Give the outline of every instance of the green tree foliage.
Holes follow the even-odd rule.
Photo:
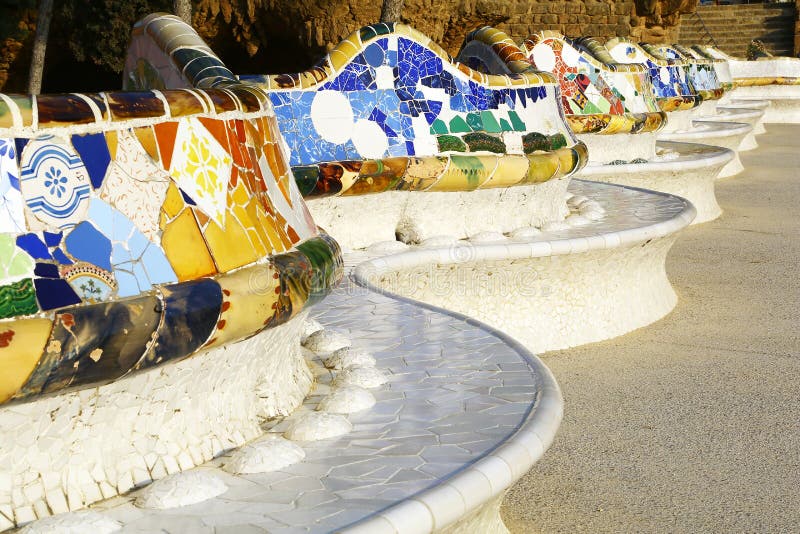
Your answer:
[[[169,0],[63,0],[54,11],[52,28],[53,38],[66,43],[76,60],[83,62],[87,61],[107,67],[116,72],[123,69],[125,54],[133,24],[143,16],[156,11],[171,12],[173,3]]]

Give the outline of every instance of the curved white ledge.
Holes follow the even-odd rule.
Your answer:
[[[560,390],[551,373],[533,353],[508,335],[461,314],[367,288],[347,280],[313,311],[324,328],[347,333],[354,348],[375,355],[376,367],[387,374],[389,383],[371,391],[377,402],[371,409],[347,415],[354,430],[334,439],[302,443],[305,460],[273,472],[236,476],[222,469],[228,460],[224,456],[206,464],[202,471],[219,476],[229,490],[199,505],[169,510],[141,510],[132,504],[141,490],[95,506],[94,511],[132,531],[149,531],[153,525],[179,533],[226,526],[232,530],[258,529],[273,532],[425,532],[450,526],[455,529],[477,517],[487,519],[500,530],[499,503],[506,489],[530,469],[551,444],[564,413]],[[310,365],[316,369],[318,388],[298,412],[312,413],[322,400],[333,375],[315,358]],[[344,257],[350,265],[384,253],[359,252]],[[283,433],[296,415],[269,428],[269,434]]]
[[[691,224],[697,224],[716,219],[723,213],[715,197],[715,182],[722,169],[730,162],[734,160],[735,153],[729,149],[702,144],[659,141],[657,145],[660,149],[661,154],[653,160],[642,163],[632,163],[620,165],[588,165],[579,172],[578,177],[594,181],[612,183],[651,190],[686,198],[693,204],[698,214]]]
[[[764,125],[765,119],[767,115],[767,111],[770,106],[770,101],[761,99],[744,100],[735,98],[735,90],[726,93],[724,97],[719,102],[718,109],[722,108],[726,109],[735,108],[755,109],[765,111],[762,116],[754,125],[753,135],[759,135],[766,133]]]
[[[744,169],[738,154],[739,147],[747,136],[753,132],[753,126],[743,123],[692,119],[693,128],[681,131],[663,132],[658,134],[659,141],[667,141],[697,143],[727,148],[733,151],[735,155],[734,159],[723,168],[717,178],[731,177]]]
[[[423,192],[391,191],[373,195],[332,197],[308,200],[307,205],[318,225],[336,237],[337,241],[345,250],[364,248],[374,243],[395,240],[398,235],[403,241],[418,242],[445,234],[466,238],[479,232],[492,231],[504,233],[523,226],[540,226],[548,222],[563,220],[568,212],[564,199],[570,178],[559,178],[540,183],[512,187],[461,192]]]
[[[766,86],[759,86],[737,87],[734,93],[736,99],[748,104],[752,101],[767,100],[771,104],[765,111],[764,123],[800,123],[800,85],[768,85]]]
[[[535,352],[560,349],[617,336],[650,323],[662,317],[675,306],[676,296],[666,276],[663,262],[677,232],[689,224],[697,212],[687,200],[669,195],[614,185],[575,180],[570,189],[573,193],[597,200],[606,211],[606,217],[593,223],[540,234],[532,238],[508,241],[500,244],[465,244],[444,248],[420,248],[388,257],[375,259],[357,267],[353,276],[362,283],[368,283],[477,318],[508,333]]]
[[[701,120],[708,120],[722,122],[744,123],[749,125],[753,128],[743,139],[738,148],[739,152],[752,150],[759,147],[755,136],[766,131],[763,126],[763,121],[765,114],[765,110],[756,108],[734,107],[722,106],[720,105],[715,108],[715,113],[705,117],[700,117]]]

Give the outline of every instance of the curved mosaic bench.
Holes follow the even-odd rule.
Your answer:
[[[468,34],[457,57],[461,61],[483,72],[494,74],[500,73],[509,74],[529,71],[532,66],[538,70],[552,73],[559,82],[561,90],[561,102],[569,125],[576,134],[589,133],[609,134],[654,132],[661,128],[666,118],[647,89],[647,80],[644,68],[637,65],[626,65],[617,70],[601,63],[590,56],[579,54],[570,41],[556,32],[542,32],[527,39],[520,48],[503,32],[491,27],[483,27]]]
[[[320,300],[342,275],[340,252],[336,242],[317,229],[292,178],[268,96],[256,87],[232,84],[220,89],[25,96],[0,94],[0,178],[2,182],[2,281],[0,285],[0,426],[8,437],[0,443],[0,530],[47,515],[75,509],[129,490],[133,486],[206,462],[221,451],[259,436],[262,419],[289,412],[300,403],[312,384],[298,345],[306,308]]]
[[[477,221],[503,232],[524,225],[563,219],[566,210],[561,200],[570,176],[586,162],[586,150],[565,124],[556,97],[556,84],[550,75],[531,72],[506,76],[487,76],[455,62],[428,38],[408,26],[391,24],[364,27],[339,44],[314,69],[298,74],[241,76],[242,81],[268,91],[291,154],[291,167],[317,221],[348,247],[360,247],[401,234],[410,242],[453,231],[454,224],[462,237],[478,231]],[[157,44],[148,50],[132,48],[128,65],[136,56],[181,72],[189,55],[180,53],[182,42],[174,39],[165,48]],[[180,23],[165,15],[153,15],[140,23],[149,35],[165,24],[178,29]],[[203,77],[173,77],[168,86],[204,86]],[[194,31],[184,24],[182,39]],[[425,196],[408,195],[424,190]],[[210,83],[230,83],[214,78]]]
[[[374,354],[378,368],[388,375],[388,384],[372,390],[377,402],[371,410],[349,415],[354,429],[340,438],[299,442],[305,452],[305,461],[266,474],[232,475],[223,468],[230,458],[227,454],[195,471],[223,481],[228,491],[195,506],[166,510],[143,510],[134,504],[143,491],[95,506],[95,517],[118,522],[127,531],[162,529],[172,532],[200,532],[214,528],[244,531],[249,529],[280,533],[301,531],[315,533],[340,532],[507,532],[499,514],[500,501],[508,488],[531,468],[551,444],[562,417],[563,404],[557,383],[542,362],[511,337],[463,315],[391,295],[350,281],[335,290],[313,313],[323,326],[350,334],[354,348]],[[294,416],[270,428],[269,435],[279,435],[294,422]],[[349,260],[356,264],[378,259],[375,254],[358,253]],[[324,391],[335,372],[324,370],[317,380]],[[314,411],[324,393],[309,398],[303,410]]]
[[[635,186],[682,196],[690,200],[697,209],[696,223],[712,220],[720,215],[721,211],[714,194],[714,182],[723,167],[733,159],[734,155],[731,151],[721,148],[685,143],[656,144],[655,134],[640,130],[630,134],[624,129],[612,135],[579,134],[579,138],[589,147],[589,164],[580,171],[578,175],[593,180]],[[650,86],[650,76],[642,65],[613,63],[607,67],[600,59],[611,60],[608,51],[593,39],[585,38],[574,40],[568,39],[555,32],[544,32],[526,40],[526,52],[522,53],[503,32],[488,27],[469,34],[458,58],[463,61],[483,64],[485,69],[501,69],[505,71],[524,68],[525,62],[513,63],[518,57],[538,59],[540,68],[555,66],[562,88],[562,99],[571,111],[578,105],[569,102],[583,102],[576,80],[579,74],[592,81],[584,90],[595,98],[603,98],[599,88],[618,102],[624,115],[615,117],[636,116],[628,111],[643,109],[658,109]],[[623,84],[621,88],[616,87],[617,82]]]
[[[195,471],[218,479],[227,488],[201,505],[163,510],[144,510],[135,506],[143,491],[93,507],[94,517],[114,521],[130,532],[157,528],[177,532],[229,528],[233,530],[256,529],[281,532],[506,532],[498,513],[504,491],[524,474],[550,444],[561,419],[563,401],[551,374],[524,346],[471,316],[491,316],[499,295],[473,294],[475,303],[446,303],[469,308],[470,317],[410,300],[395,293],[428,299],[433,295],[415,282],[432,280],[431,266],[440,274],[456,266],[464,275],[479,262],[510,262],[530,280],[535,272],[537,291],[553,283],[553,293],[540,295],[542,316],[553,333],[577,321],[553,303],[564,296],[557,285],[568,278],[553,276],[579,256],[584,262],[570,273],[576,288],[589,283],[594,291],[574,291],[571,298],[584,301],[585,309],[614,302],[606,290],[629,296],[624,309],[609,308],[593,335],[607,335],[608,330],[639,315],[644,308],[663,315],[676,301],[664,274],[663,257],[676,232],[690,221],[694,209],[683,199],[613,185],[573,181],[571,192],[596,198],[606,207],[618,210],[613,216],[588,227],[546,232],[533,239],[513,239],[493,244],[464,241],[448,250],[411,247],[398,254],[361,251],[346,255],[346,262],[354,268],[352,282],[336,289],[314,313],[323,326],[350,333],[355,348],[372,353],[390,381],[373,392],[378,402],[370,412],[351,414],[353,432],[335,439],[302,443],[306,460],[271,473],[233,475],[223,469],[230,457],[223,456]],[[540,312],[526,307],[516,311],[515,334],[523,334],[520,319]],[[275,435],[292,426],[293,416],[269,429]],[[554,336],[539,339],[530,333],[530,343],[553,343]],[[329,371],[322,371],[319,381],[323,388],[330,381]],[[320,397],[310,398],[305,410],[313,410]],[[515,307],[507,302],[501,308],[511,313]],[[603,279],[615,281],[605,287]]]
[[[662,58],[651,55],[639,45],[621,37],[617,37],[607,41],[604,45],[609,54],[605,59],[621,64],[642,64],[649,70],[652,90],[662,110],[669,112],[693,109],[701,104],[702,98],[690,84],[683,69]],[[593,46],[587,43],[587,48],[591,47],[596,53],[601,54],[597,45]]]
[[[681,142],[702,143],[727,148],[734,151],[735,157],[719,174],[719,178],[732,176],[744,170],[737,151],[753,128],[749,124],[743,123],[705,120],[696,122],[695,109],[702,104],[702,97],[694,87],[685,69],[674,61],[664,58],[653,49],[645,50],[642,46],[631,42],[623,38],[613,38],[605,44],[615,61],[626,63],[645,63],[650,70],[654,89],[657,95],[683,95],[694,102],[693,107],[674,110],[669,114],[667,125],[657,136],[660,140]]]
[[[756,129],[760,124],[763,131],[762,119],[764,114],[763,110],[752,108],[720,106],[725,93],[732,89],[732,82],[724,83],[717,75],[717,64],[724,64],[719,60],[713,60],[705,58],[698,58],[688,50],[678,45],[642,45],[652,53],[657,53],[667,59],[682,64],[687,73],[688,78],[703,97],[703,103],[693,110],[693,114],[697,119],[716,121],[746,123],[754,128],[744,139],[736,150],[740,151],[751,150],[758,146],[755,137]]]
[[[590,164],[609,154],[609,144],[613,143],[616,160],[651,159],[654,155],[654,134],[666,123],[666,114],[660,111],[648,88],[647,74],[640,65],[626,65],[619,68],[606,67],[587,54],[581,54],[571,41],[555,32],[543,32],[528,38],[520,49],[504,32],[490,27],[485,27],[468,34],[458,55],[459,60],[472,64],[490,73],[523,71],[532,67],[553,73],[559,83],[561,90],[561,101],[568,122],[580,140],[588,146]]]
[[[664,44],[659,45],[642,43],[641,47],[652,56],[679,66],[684,70],[688,81],[703,101],[699,107],[703,107],[707,102],[719,100],[724,94],[725,90],[717,76],[712,62],[708,60],[694,60],[690,57],[685,56],[673,46]]]
[[[727,61],[733,80],[736,98],[747,100],[768,100],[770,105],[766,112],[764,122],[789,123],[800,122],[800,59],[787,57],[763,57],[753,61],[749,61],[731,56],[711,46],[698,46],[694,48],[704,55]]]

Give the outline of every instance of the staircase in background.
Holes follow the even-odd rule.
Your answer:
[[[749,5],[713,6],[698,6],[696,14],[682,16],[678,42],[689,45],[698,43],[713,44],[712,39],[720,49],[732,55],[745,56],[748,43],[753,39],[760,39],[769,51],[776,55],[793,55],[794,41],[794,27],[797,14],[794,4],[753,4]]]

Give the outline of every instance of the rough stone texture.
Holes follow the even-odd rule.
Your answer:
[[[373,367],[352,367],[338,373],[333,384],[340,386],[357,386],[370,389],[378,387],[386,383],[387,378],[381,370]]]
[[[511,490],[504,504],[504,520],[513,533],[544,532],[774,532],[795,531],[800,523],[800,487],[797,467],[800,463],[800,398],[797,394],[800,365],[797,320],[800,298],[800,221],[796,207],[800,199],[800,183],[795,172],[800,164],[800,125],[769,125],[758,149],[742,155],[746,171],[736,178],[719,184],[717,195],[726,212],[720,220],[685,230],[668,258],[667,268],[681,300],[675,310],[663,321],[619,339],[546,356],[545,361],[560,383],[568,409],[555,442],[546,456]]]
[[[368,409],[375,405],[375,397],[368,391],[362,387],[354,385],[348,385],[336,388],[326,397],[321,401],[318,407],[318,411],[325,411],[331,413],[345,414],[354,413]]]
[[[235,73],[272,72],[297,72],[310,67],[329,49],[359,27],[379,22],[382,0],[346,0],[335,2],[315,0],[198,0],[193,3],[192,24]],[[406,0],[399,21],[412,25],[455,55],[467,32],[484,25],[496,26],[510,34],[514,40],[521,41],[532,33],[545,29],[557,30],[570,36],[591,35],[602,38],[625,36],[650,42],[670,42],[676,38],[680,14],[693,10],[698,0]],[[16,77],[25,78],[32,34],[35,29],[35,10],[9,3],[0,13],[10,24],[8,33],[0,37],[0,88],[4,85],[11,68]],[[59,32],[52,32],[48,67],[66,75],[70,73],[67,53],[59,53],[68,48]],[[164,0],[145,0],[135,5],[145,13],[165,10]],[[110,80],[113,73],[110,65],[102,65],[99,79]],[[59,85],[58,79],[50,81],[66,92],[76,88]],[[22,83],[14,83],[14,90],[22,90]],[[122,0],[105,0],[110,6]],[[103,85],[95,90],[110,89]]]
[[[35,519],[79,509],[91,503],[129,491],[133,487],[200,465],[229,448],[240,446],[262,434],[260,426],[264,419],[288,413],[301,403],[311,386],[310,371],[300,352],[299,340],[304,320],[301,316],[284,325],[263,332],[245,341],[214,349],[182,362],[134,375],[98,388],[82,390],[0,409],[0,428],[15,438],[0,440],[0,527],[5,520],[22,524]]]
[[[352,425],[344,416],[336,414],[332,414],[321,412],[311,412],[294,418],[285,433],[285,435],[288,439],[300,441],[318,441],[340,436],[347,433],[352,430]]]
[[[324,365],[329,368],[339,370],[346,369],[350,367],[367,367],[375,365],[375,358],[367,352],[362,349],[347,347],[333,352],[329,357],[324,360]]]
[[[440,44],[454,56],[468,31],[484,25],[493,25],[507,32],[517,42],[535,32],[545,29],[557,30],[570,36],[591,35],[603,38],[626,36],[651,42],[669,42],[676,37],[681,13],[692,12],[698,0],[405,0],[400,21],[413,26]],[[260,61],[270,62],[279,70],[295,70],[303,62],[306,67],[358,27],[379,21],[382,0],[347,0],[340,2],[322,2],[318,0],[280,1],[252,0],[201,0],[196,8],[194,23],[203,37],[210,40],[215,49],[230,47],[223,39],[240,40],[246,51]]]
[[[95,512],[86,510],[56,515],[31,523],[20,530],[21,534],[108,534],[119,531],[122,525],[117,521]]]

